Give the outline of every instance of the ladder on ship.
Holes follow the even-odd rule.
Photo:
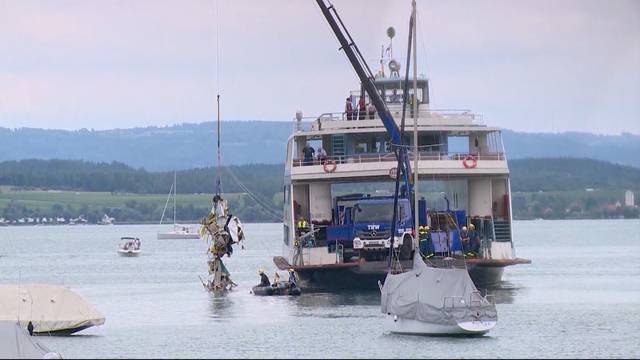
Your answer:
[[[509,220],[494,220],[494,227],[495,241],[502,242],[507,242],[511,241],[511,228]]]
[[[343,134],[336,134],[331,136],[332,152],[332,156],[336,157],[340,157],[345,155],[345,135]]]

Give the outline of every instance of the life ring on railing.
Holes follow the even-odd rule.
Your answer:
[[[337,166],[336,162],[333,160],[326,160],[323,165],[323,167],[324,171],[328,173],[332,173],[336,170]]]
[[[465,168],[475,168],[477,165],[477,161],[476,157],[470,154],[469,154],[462,161]]]

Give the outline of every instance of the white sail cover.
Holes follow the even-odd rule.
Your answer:
[[[480,296],[466,269],[446,268],[448,269],[428,267],[417,252],[413,262],[413,269],[401,274],[388,274],[382,287],[381,312],[387,314],[392,314],[402,318],[413,319],[420,321],[446,325],[455,325],[461,322],[479,320],[497,320],[495,305],[490,303],[484,298]]]
[[[24,329],[30,320],[34,327],[34,332],[46,332],[67,331],[105,324],[105,317],[79,295],[66,287],[44,284],[0,284],[0,321],[18,321]]]
[[[15,321],[0,321],[0,359],[48,359],[61,358],[59,354],[52,352],[45,347],[39,344]]]

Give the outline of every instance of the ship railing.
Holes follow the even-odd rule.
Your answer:
[[[356,109],[352,113],[342,112],[332,112],[324,113],[316,117],[304,117],[299,120],[294,120],[294,132],[299,132],[316,131],[325,129],[344,128],[373,128],[384,127],[377,113],[361,112]],[[465,125],[482,126],[484,123],[482,115],[474,113],[468,110],[448,109],[426,109],[417,111],[420,125],[448,125],[452,126],[461,125]],[[391,105],[390,110],[396,121],[399,125],[400,119],[401,109],[397,109]],[[412,112],[409,108],[406,113],[407,125],[411,125]],[[370,120],[379,120],[373,122]]]
[[[294,167],[308,165],[343,164],[374,163],[397,161],[394,153],[368,153],[345,155],[326,156],[323,161],[314,158],[310,163],[305,164],[304,159],[295,158],[292,163]],[[427,151],[420,151],[418,157],[419,161],[464,161],[471,154],[477,161],[486,160],[505,160],[504,154],[500,152],[492,153],[479,153],[473,154],[456,152],[446,153]],[[409,151],[409,156],[412,162],[415,158],[415,151]]]
[[[443,303],[442,307],[444,311],[450,310],[454,310],[455,308],[466,307],[480,307],[488,305],[495,305],[495,299],[494,295],[490,295],[482,296],[481,292],[476,290],[471,293],[468,299],[462,296],[449,296],[443,297]]]

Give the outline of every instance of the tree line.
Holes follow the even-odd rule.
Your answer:
[[[31,188],[64,190],[145,194],[160,194],[169,192],[174,180],[174,172],[150,172],[140,168],[136,169],[119,162],[104,163],[100,162],[96,163],[77,160],[37,160],[6,161],[0,163],[0,185],[7,185],[27,189]],[[283,187],[283,165],[254,164],[253,165],[231,166],[222,167],[220,172],[222,191],[232,193],[245,192],[243,185],[251,191],[270,198]],[[209,167],[177,171],[177,193],[187,194],[216,192],[217,168]]]
[[[640,215],[637,207],[624,207],[624,190],[631,190],[640,198],[640,169],[589,159],[559,158],[523,159],[510,161],[512,198],[514,217],[523,219],[532,218],[560,219],[565,218],[602,218],[617,217],[636,218]],[[35,189],[47,189],[79,191],[142,194],[167,194],[172,186],[174,177],[173,172],[151,172],[141,168],[137,169],[118,162],[98,163],[70,160],[24,160],[0,162],[0,185],[11,186],[24,190]],[[248,165],[223,167],[220,174],[223,193],[240,195],[229,198],[231,209],[245,221],[279,221],[282,207],[283,165],[252,164]],[[155,222],[159,220],[164,206],[164,200],[155,202],[124,200],[117,206],[106,207],[93,204],[73,204],[58,202],[46,208],[31,206],[16,199],[0,207],[0,217],[10,218],[46,216],[50,217],[63,216],[68,218],[83,215],[92,222],[97,221],[105,214],[115,217],[119,221],[142,222]],[[177,194],[211,194],[216,191],[217,168],[210,167],[177,171]],[[178,221],[199,220],[209,212],[209,204],[177,204]]]

